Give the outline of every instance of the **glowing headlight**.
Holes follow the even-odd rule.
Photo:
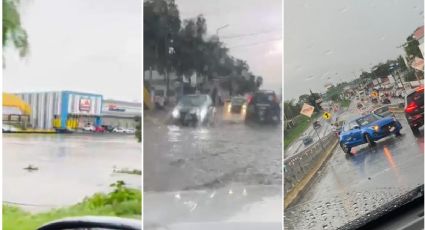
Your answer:
[[[172,112],[172,117],[175,118],[179,118],[179,114],[180,115],[178,110],[176,109],[175,108]]]
[[[207,109],[206,108],[202,108],[200,111],[200,117],[202,121],[206,116],[207,112]]]
[[[375,125],[376,126],[373,126],[374,131],[377,132],[379,131],[379,126]]]

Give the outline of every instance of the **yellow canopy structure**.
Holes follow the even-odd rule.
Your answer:
[[[151,100],[151,96],[149,91],[144,85],[144,108],[146,108],[150,110],[154,109],[153,108],[153,104]]]
[[[31,108],[29,104],[28,104],[17,96],[12,94],[7,93],[3,93],[3,106],[6,107],[15,107],[19,108],[22,112],[23,114],[27,115],[31,114]]]

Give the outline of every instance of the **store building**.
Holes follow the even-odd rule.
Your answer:
[[[42,92],[14,93],[30,106],[32,112],[30,116],[30,123],[33,129],[51,129],[68,130],[77,129],[89,124],[92,125],[100,125],[102,121],[101,122],[102,95],[70,91],[58,91],[56,92]]]
[[[102,125],[105,125],[114,127],[131,128],[135,128],[137,124],[136,121],[136,117],[141,117],[141,102],[130,102],[114,100],[104,100],[102,104]]]

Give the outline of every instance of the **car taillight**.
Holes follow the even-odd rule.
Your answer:
[[[250,104],[252,103],[253,98],[254,97],[250,95],[249,97],[248,95],[247,103]]]
[[[416,92],[421,93],[425,92],[424,91],[424,85],[420,85],[416,90]]]
[[[418,107],[418,106],[415,101],[412,101],[412,102],[408,104],[405,110],[406,113],[410,113],[417,109]]]

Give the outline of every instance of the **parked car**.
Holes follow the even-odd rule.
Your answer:
[[[97,126],[96,128],[95,126],[95,131],[93,132],[100,133],[104,133],[106,131],[105,128],[104,128],[101,126]]]
[[[85,131],[95,132],[96,128],[95,126],[89,124],[85,126],[81,129]]]
[[[397,136],[401,135],[399,131],[403,128],[400,123],[396,118],[392,117],[381,117],[372,113],[367,115],[359,117],[348,122],[346,124],[343,128],[339,138],[339,143],[341,147],[345,153],[351,153],[351,148],[365,143],[368,143],[369,146],[374,146],[376,141],[393,134]]]
[[[246,116],[246,121],[257,121],[261,123],[269,122],[276,123],[280,123],[280,106],[276,95],[274,91],[260,90],[248,99],[247,111]]]
[[[110,125],[102,125],[102,126],[105,130],[107,132],[113,132],[114,127]]]
[[[140,220],[136,220],[116,217],[91,216],[85,216],[83,217],[78,217],[66,218],[50,222],[38,228],[37,230],[72,230],[91,229],[114,230],[142,230],[142,225]]]
[[[424,87],[422,84],[421,86],[407,93],[405,97],[405,106],[404,110],[405,116],[412,131],[414,135],[418,135],[420,133],[418,129],[424,125]]]
[[[125,133],[126,131],[127,130],[121,127],[117,127],[113,129],[113,132],[116,133]]]
[[[247,107],[247,101],[245,97],[241,96],[235,96],[230,99],[230,100],[226,102],[225,107],[223,110],[223,119],[226,120],[236,120],[234,119],[244,120],[245,118]]]
[[[389,106],[388,105],[384,105],[386,106],[383,106],[376,108],[371,111],[371,113],[378,115],[382,117],[390,117],[390,116],[394,117],[394,114],[389,110]]]
[[[214,124],[215,114],[216,110],[213,104],[210,96],[206,94],[192,94],[190,95],[185,95],[181,97],[179,101],[173,110],[171,115],[173,123],[179,123],[185,126],[190,125],[195,126],[199,124]]]
[[[136,130],[133,128],[127,128],[125,131],[125,133],[134,134]]]

